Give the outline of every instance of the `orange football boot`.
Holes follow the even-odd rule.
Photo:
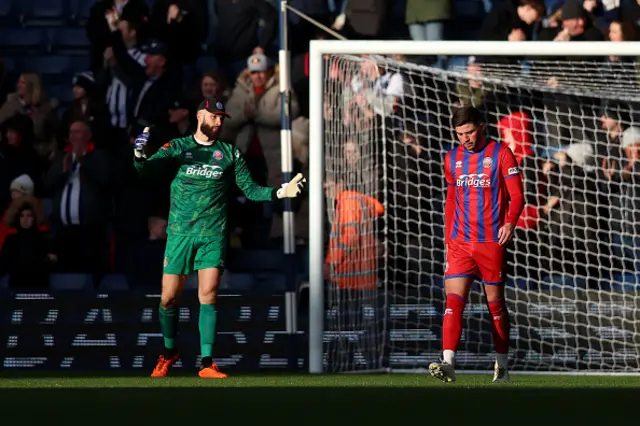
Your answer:
[[[178,361],[180,355],[176,354],[172,358],[167,358],[163,355],[160,356],[157,364],[150,377],[166,377],[170,368]]]
[[[217,379],[223,379],[228,377],[229,376],[221,372],[220,371],[216,364],[212,364],[211,366],[201,369],[198,374],[200,378]]]

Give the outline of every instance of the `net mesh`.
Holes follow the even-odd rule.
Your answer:
[[[325,330],[325,368],[332,371],[417,369],[440,357],[441,320],[444,309],[444,156],[456,143],[449,121],[454,107],[473,104],[483,112],[489,137],[509,146],[515,154],[524,176],[526,205],[509,254],[507,296],[511,318],[511,364],[514,369],[533,371],[638,371],[640,353],[640,167],[636,161],[640,140],[638,68],[634,58],[592,58],[574,61],[546,59],[522,62],[516,59],[471,57],[464,67],[445,70],[418,65],[398,55],[391,58],[327,55],[324,59],[324,113],[328,255],[334,259],[325,275],[329,278]],[[494,364],[490,318],[480,285],[476,282],[464,313],[463,335],[456,362],[459,369],[488,369]],[[362,277],[375,272],[377,288],[373,290]],[[384,207],[384,214],[371,214],[374,199]]]

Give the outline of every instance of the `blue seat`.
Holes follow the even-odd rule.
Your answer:
[[[62,50],[77,51],[79,50],[84,53],[89,50],[90,44],[84,28],[77,28],[65,27],[49,30],[49,35],[51,43],[51,47],[54,52],[59,52]]]
[[[624,292],[625,291],[636,291],[640,290],[640,274],[617,274],[611,283],[611,290],[614,291]]]
[[[0,3],[0,24],[5,25],[18,25],[20,22],[20,11],[18,7],[16,1],[6,0],[2,0]]]
[[[69,5],[69,15],[71,19],[75,24],[83,26],[89,18],[90,14],[91,8],[95,3],[94,1],[80,0],[70,0]]]
[[[0,290],[3,290],[8,288],[9,275],[7,274],[6,274],[0,277]]]
[[[188,276],[185,285],[185,289],[188,290],[194,290],[198,288],[198,275],[196,271]]]
[[[17,72],[16,71],[16,64],[13,58],[7,57],[3,58],[2,59],[2,63],[3,61],[6,72],[10,75],[12,75]]]
[[[280,271],[284,267],[285,259],[283,252],[280,250],[238,250],[229,255],[230,261],[229,269],[239,272],[252,272],[275,271]]]
[[[68,74],[73,72],[72,64],[68,56],[62,55],[48,55],[44,56],[30,56],[19,59],[21,71],[37,71],[46,76]]]
[[[222,277],[220,285],[220,289],[225,291],[234,292],[244,292],[251,291],[254,287],[256,281],[253,275],[245,273],[238,273],[226,272]]]
[[[22,11],[22,20],[25,25],[44,25],[48,26],[55,25],[63,25],[67,22],[68,10],[67,5],[65,0],[20,0]]]
[[[116,291],[125,291],[129,289],[128,281],[125,275],[119,274],[109,274],[104,276],[99,285],[98,289],[105,292]]]
[[[213,70],[217,69],[217,62],[215,58],[211,55],[206,55],[198,58],[196,64],[198,71],[202,73]]]
[[[32,51],[37,50],[45,51],[48,47],[48,38],[42,29],[30,28],[2,28],[0,31],[0,48],[8,50],[15,50],[23,53],[27,53],[26,50]]]
[[[287,288],[286,284],[286,275],[279,273],[261,273],[257,274],[253,274],[253,290],[261,292],[278,293],[284,292]]]
[[[55,291],[65,291],[76,290],[74,291],[87,290],[93,288],[93,280],[92,275],[79,273],[75,274],[71,273],[64,273],[60,274],[51,274],[50,285],[51,289]]]
[[[551,275],[543,278],[540,284],[540,290],[558,290],[559,285],[563,287],[578,288],[586,288],[587,284],[586,280],[583,278],[565,275]]]
[[[68,104],[73,101],[73,97],[72,86],[69,84],[60,84],[56,85],[47,85],[47,93],[49,98],[58,100],[61,104]]]

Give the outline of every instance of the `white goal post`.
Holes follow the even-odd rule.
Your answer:
[[[492,58],[513,58],[526,56],[535,67],[537,58],[544,64],[554,63],[553,72],[565,71],[567,86],[540,88],[546,94],[588,96],[599,101],[603,98],[640,105],[636,58],[640,56],[640,42],[526,42],[412,41],[311,41],[309,60],[310,89],[309,204],[310,215],[309,350],[308,366],[310,374],[332,371],[416,371],[427,366],[439,353],[439,338],[427,329],[399,324],[404,321],[437,323],[442,305],[442,271],[430,272],[439,284],[429,291],[421,292],[422,276],[411,289],[403,289],[405,299],[393,313],[389,313],[390,301],[382,294],[384,315],[374,327],[380,335],[367,344],[374,346],[371,353],[345,354],[336,362],[345,364],[339,368],[327,368],[326,334],[327,308],[325,297],[328,286],[324,274],[328,230],[326,225],[325,176],[336,167],[326,161],[335,146],[326,138],[325,117],[327,107],[339,113],[334,104],[327,104],[327,63],[333,57],[349,78],[357,77],[362,55],[370,55],[380,67],[409,75],[428,75],[437,80],[470,80],[467,69],[445,71],[421,65],[405,64],[389,57],[393,55],[420,56],[470,56]],[[640,285],[620,291],[561,281],[567,276],[583,283],[591,279],[607,281],[607,275],[640,277],[640,270],[632,270],[638,259],[630,259],[632,266],[602,267],[595,265],[597,277],[590,271],[559,271],[549,262],[554,262],[554,239],[537,244],[545,248],[547,254],[537,254],[535,272],[527,264],[527,257],[519,262],[525,270],[516,278],[522,281],[508,289],[507,297],[513,321],[527,321],[523,326],[512,330],[513,340],[531,341],[511,355],[521,358],[518,371],[561,373],[640,373]],[[380,185],[384,194],[380,200],[387,216],[394,193],[403,191],[394,186],[393,165],[388,163],[391,154],[386,151],[384,117],[375,124],[382,127],[380,140],[346,132],[343,137],[377,145],[369,150],[376,169],[375,185]],[[487,71],[480,79],[499,87],[500,92],[524,93],[535,89],[556,75],[538,67],[524,83],[512,65],[487,60]],[[579,69],[590,69],[590,62],[570,63],[571,57],[633,57],[626,67],[621,67],[623,79],[593,81],[579,77]],[[454,143],[449,113],[437,112],[433,126],[440,132],[434,158],[445,153],[444,147]],[[388,256],[394,244],[406,244],[406,240],[394,241],[397,235],[389,233],[387,217],[383,225],[371,224],[383,246],[383,256]],[[394,330],[408,341],[429,340],[431,350],[394,347]],[[490,343],[490,336],[480,336],[470,326],[462,341],[485,348]],[[444,107],[455,102],[451,92],[435,92],[436,103]],[[546,137],[553,120],[543,118],[534,131],[539,138]],[[482,309],[481,295],[477,293],[468,306],[470,316]],[[574,251],[590,250],[584,244],[593,243],[593,234],[585,233]],[[354,291],[352,295],[356,310],[365,308],[360,298],[373,297]],[[385,261],[378,265],[383,289],[390,265]],[[599,187],[596,193],[585,195],[587,204],[592,197],[607,197],[608,187]],[[586,114],[568,124],[567,128],[587,126]],[[471,364],[475,370],[490,366],[489,356]],[[333,333],[357,333],[347,325]],[[544,154],[560,168],[555,152]],[[606,202],[594,202],[594,208],[607,208]],[[614,250],[607,255],[612,263],[619,252]],[[633,107],[622,107],[626,115],[633,113]],[[594,115],[602,114],[594,101]],[[443,204],[435,203],[428,208],[440,209]],[[430,239],[440,238],[441,228]],[[394,364],[393,354],[403,360]],[[632,121],[624,127],[640,126]],[[425,210],[425,222],[432,212]],[[577,257],[571,261],[576,264],[582,262]],[[535,288],[528,287],[530,282],[536,282]],[[546,287],[536,284],[545,280]],[[597,241],[607,246],[610,241]],[[585,141],[570,140],[568,144]],[[566,114],[578,114],[573,109]],[[430,177],[436,183],[438,175]],[[598,160],[595,169],[602,167]]]

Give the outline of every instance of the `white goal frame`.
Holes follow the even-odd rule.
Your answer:
[[[331,54],[346,55],[389,55],[394,54],[417,55],[471,56],[480,54],[484,56],[554,56],[560,58],[571,56],[640,56],[640,42],[560,42],[454,41],[356,41],[317,40],[310,43],[310,118],[309,155],[310,159],[309,182],[309,218],[310,222],[309,247],[310,276],[309,287],[309,344],[308,365],[310,373],[323,373],[324,295],[324,278],[323,274],[324,252],[324,192],[322,183],[324,179],[324,149],[323,84],[324,78],[323,55]],[[548,374],[563,374],[555,371]]]

